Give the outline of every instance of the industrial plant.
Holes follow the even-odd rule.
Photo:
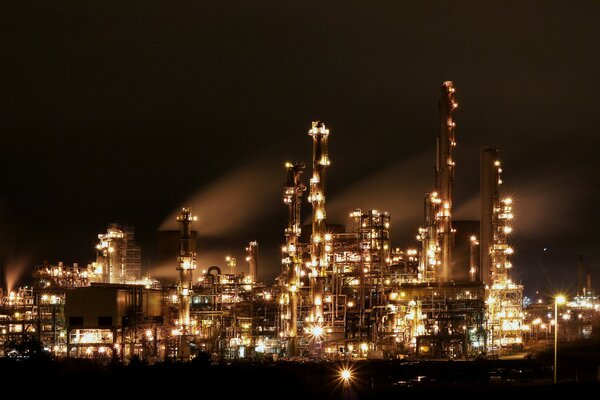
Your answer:
[[[424,194],[424,216],[422,225],[414,230],[414,247],[400,249],[392,244],[391,214],[384,210],[349,209],[347,226],[327,222],[327,173],[331,166],[328,142],[336,137],[322,120],[313,122],[307,133],[312,145],[312,163],[286,162],[282,172],[282,205],[287,211],[287,220],[281,224],[281,272],[273,282],[259,282],[259,242],[248,240],[243,274],[235,257],[227,257],[222,265],[197,270],[197,239],[203,231],[191,208],[182,208],[177,219],[180,228],[171,258],[177,263],[178,282],[167,283],[142,274],[140,248],[136,243],[133,227],[111,223],[98,237],[96,260],[87,266],[44,263],[32,269],[32,285],[0,291],[0,356],[12,356],[16,344],[35,337],[54,356],[129,361],[135,357],[152,363],[167,360],[190,361],[203,352],[217,359],[323,360],[444,359],[470,359],[519,353],[527,342],[548,339],[557,323],[550,304],[541,299],[526,307],[522,286],[513,276],[511,232],[519,226],[513,226],[515,202],[502,193],[502,160],[497,147],[482,147],[480,177],[481,215],[478,227],[453,220],[457,101],[454,83],[448,80],[440,86],[439,126],[431,191]],[[563,334],[576,338],[592,336],[592,322],[600,312],[600,303],[588,277],[583,279],[583,264],[580,268],[579,293],[559,310]],[[302,204],[311,206],[311,215],[302,215]]]

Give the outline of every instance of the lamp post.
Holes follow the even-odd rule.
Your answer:
[[[558,319],[558,305],[566,303],[566,299],[564,295],[556,295],[554,303],[555,307],[554,314],[554,320],[555,322],[554,327],[555,331],[554,346],[554,384],[558,383],[557,382],[557,358],[558,336],[558,330],[559,326]]]

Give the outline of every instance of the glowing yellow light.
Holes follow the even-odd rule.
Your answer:
[[[566,297],[563,295],[557,295],[555,298],[556,303],[558,304],[562,304],[566,303]]]
[[[342,370],[340,375],[342,380],[346,381],[346,382],[350,380],[352,375],[350,370],[346,369]]]
[[[323,335],[323,328],[319,326],[315,326],[314,328],[313,326],[312,332],[315,337],[319,337]]]
[[[361,351],[366,352],[368,349],[369,348],[368,343],[364,342],[360,344],[360,347]]]

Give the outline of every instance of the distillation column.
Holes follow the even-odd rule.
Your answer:
[[[288,340],[288,347],[287,351],[289,356],[299,356],[298,337],[298,291],[301,287],[299,278],[302,265],[302,255],[299,246],[299,238],[301,234],[301,200],[303,193],[306,189],[305,185],[301,181],[301,175],[305,167],[304,163],[291,164],[289,162],[285,164],[287,171],[287,179],[284,189],[283,202],[288,206],[288,224],[285,230],[286,244],[284,247],[283,267],[284,287],[283,287],[285,311],[284,314],[287,322],[284,328],[284,335]]]
[[[188,346],[186,346],[187,341],[182,339],[191,332],[190,309],[191,297],[192,293],[193,271],[196,267],[196,259],[195,246],[192,239],[191,223],[198,218],[192,216],[191,208],[183,208],[177,220],[180,224],[180,231],[178,263],[179,279],[179,317],[180,337],[182,338],[180,342],[180,350],[178,353],[178,358],[187,358],[189,351]]]
[[[496,148],[488,147],[481,148],[481,164],[480,187],[481,208],[480,231],[480,273],[481,281],[487,286],[492,285],[490,280],[492,268],[492,248],[494,237],[494,207],[499,197],[498,182],[500,179],[500,163],[498,159],[498,152]]]
[[[442,92],[442,96],[439,102],[440,132],[437,141],[437,156],[435,172],[435,179],[437,195],[440,201],[441,209],[438,213],[438,230],[440,246],[440,266],[438,279],[442,281],[450,281],[452,278],[452,258],[451,253],[453,233],[452,224],[452,202],[454,171],[453,149],[456,145],[455,136],[455,123],[453,119],[453,111],[457,108],[457,104],[455,100],[455,89],[452,81],[445,81],[441,88]]]
[[[469,246],[470,251],[469,272],[469,279],[472,283],[477,281],[477,273],[478,269],[477,264],[478,263],[477,250],[479,245],[479,241],[478,241],[476,236],[471,236]]]
[[[248,278],[252,284],[253,283],[257,282],[257,273],[258,251],[258,245],[257,241],[251,241],[246,248],[247,254],[246,260],[249,266],[249,271]]]
[[[522,308],[523,286],[511,281],[510,272],[513,266],[510,259],[514,251],[510,245],[508,238],[512,231],[513,208],[513,200],[509,197],[501,199],[500,194],[501,176],[502,170],[496,149],[483,148],[482,155],[482,238],[486,234],[486,242],[491,239],[491,243],[482,249],[482,260],[487,260],[489,267],[488,272],[482,272],[482,279],[487,279],[486,289],[487,295],[486,306],[488,338],[486,344],[491,352],[506,351],[511,351],[513,347],[521,345],[522,341],[522,332],[523,312]],[[491,220],[489,215],[490,211],[491,204]]]
[[[312,311],[311,319],[316,337],[323,332],[322,327],[324,320],[323,303],[324,285],[327,274],[328,261],[326,251],[326,245],[330,247],[331,236],[326,234],[325,189],[325,171],[330,162],[328,156],[328,139],[329,131],[321,121],[314,121],[308,135],[313,137],[313,170],[310,182],[310,192],[309,201],[312,205],[313,211],[311,245],[311,277]]]

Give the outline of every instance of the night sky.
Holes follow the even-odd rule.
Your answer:
[[[0,254],[10,275],[44,261],[87,264],[93,260],[96,237],[113,221],[135,224],[145,267],[158,276],[168,272],[157,263],[156,230],[176,227],[173,217],[180,206],[191,205],[199,218],[199,268],[221,263],[226,253],[242,257],[248,240],[260,241],[260,277],[270,282],[280,268],[277,260],[287,214],[281,199],[285,160],[310,162],[312,144],[307,133],[312,120],[322,119],[330,129],[330,167],[327,178],[327,205],[329,222],[349,223],[348,213],[356,208],[391,211],[393,246],[410,246],[422,217],[422,196],[432,189],[439,86],[446,80],[454,80],[458,99],[455,214],[456,219],[478,219],[479,147],[497,144],[504,164],[503,190],[515,198],[514,271],[529,292],[576,289],[577,254],[582,253],[595,275],[600,274],[600,174],[599,129],[600,57],[598,51],[600,5],[598,1],[411,2],[405,1],[118,1],[22,1],[5,2],[0,13],[0,135]]]

